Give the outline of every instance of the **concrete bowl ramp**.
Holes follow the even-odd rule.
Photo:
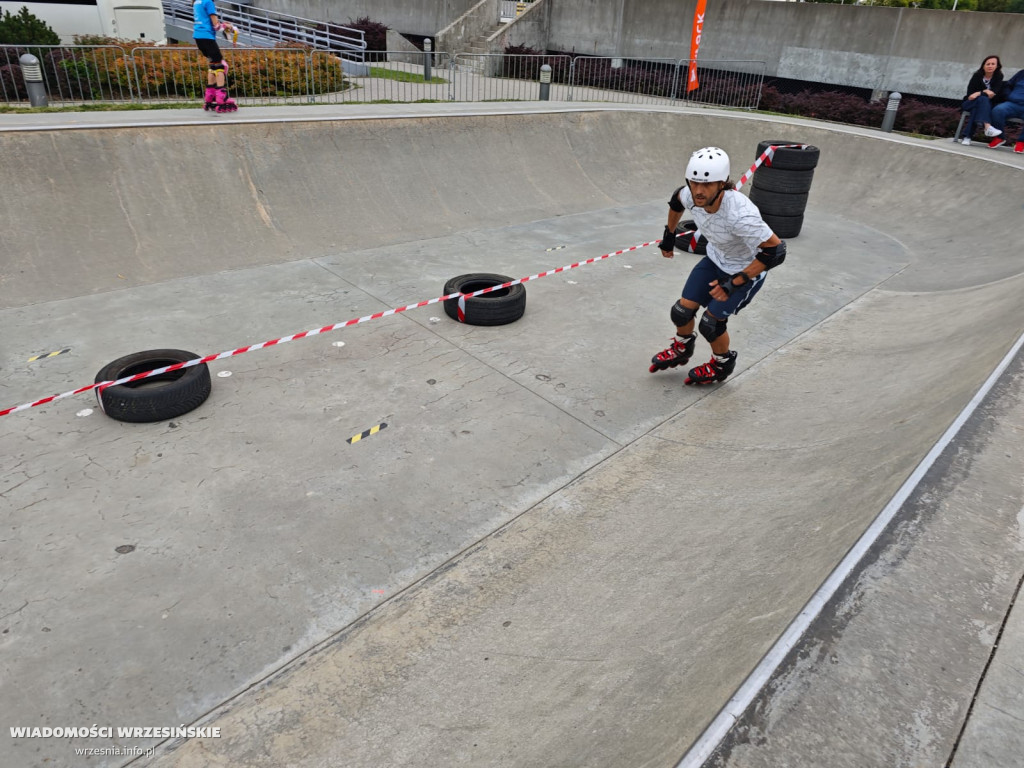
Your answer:
[[[484,271],[523,277],[658,238],[689,151],[709,143],[727,149],[738,177],[765,138],[812,143],[822,149],[804,229],[755,302],[731,323],[738,373],[721,387],[684,388],[682,372],[647,373],[649,359],[671,336],[668,314],[695,256],[665,259],[651,246],[528,283],[527,315],[513,325],[485,328],[452,322],[437,304],[212,363],[213,394],[198,410],[167,423],[125,424],[100,415],[90,394],[0,417],[0,649],[0,723],[14,727],[108,726],[97,738],[2,738],[0,765],[296,766],[673,766],[681,759],[1011,349],[1024,326],[1024,265],[1018,243],[1020,165],[1001,153],[972,156],[927,142],[739,114],[631,109],[460,114],[404,114],[336,120],[338,110],[263,111],[258,121],[214,124],[193,114],[168,124],[5,131],[0,192],[0,395],[6,407],[85,385],[106,362],[138,350],[177,347],[208,355],[436,297],[451,276]],[[962,612],[945,649],[980,670],[1013,589],[1004,569],[1021,551],[1014,516],[986,521],[990,540],[971,556],[983,594],[950,596]],[[947,755],[950,725],[969,703],[976,677],[950,689],[944,714],[918,724],[917,760]],[[218,727],[195,739],[150,730],[119,736],[117,727]],[[881,647],[899,648],[921,633],[897,622]],[[883,730],[862,732],[863,754],[888,743]],[[347,439],[383,422],[388,427],[352,445]],[[1019,482],[1002,499],[1021,509]],[[139,760],[123,748],[157,749]],[[107,749],[85,760],[75,748]]]

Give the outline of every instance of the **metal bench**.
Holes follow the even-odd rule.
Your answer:
[[[962,111],[952,142],[957,143],[963,138],[962,133],[964,126],[970,115],[968,111]],[[1020,118],[1008,118],[1006,128],[1015,125],[1020,129],[1024,129],[1024,119]],[[1018,133],[1018,140],[1024,140],[1024,136]]]

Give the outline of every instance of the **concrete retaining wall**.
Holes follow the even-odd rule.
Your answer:
[[[908,8],[868,7],[849,5],[770,2],[763,0],[720,0],[708,4],[700,53],[706,59],[754,59],[767,61],[767,75],[873,89],[891,90],[951,98],[962,97],[970,74],[987,54],[999,53],[1009,74],[1024,65],[1024,14],[957,13]],[[669,3],[665,0],[555,0],[552,16],[550,48],[590,54],[632,57],[687,57],[696,0]],[[608,29],[620,29],[621,33],[609,35]]]

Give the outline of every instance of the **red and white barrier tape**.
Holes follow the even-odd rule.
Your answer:
[[[738,190],[746,183],[756,170],[760,166],[767,160],[766,167],[771,167],[771,159],[773,158],[775,150],[779,148],[794,148],[805,149],[810,145],[798,144],[789,144],[787,145],[771,145],[766,150],[744,174],[743,174],[735,185],[735,189]]]
[[[660,244],[661,240],[655,240],[547,271],[495,286],[488,287],[469,294],[455,293],[331,325],[228,351],[140,373],[113,381],[96,383],[63,393],[39,399],[32,402],[0,410],[0,417],[96,389],[100,391],[110,386],[122,385],[165,373],[226,358],[312,336],[452,299],[458,298],[457,316],[460,322],[465,322],[465,298],[474,297],[589,264],[614,256],[633,251],[655,244]],[[768,167],[777,148],[805,148],[809,145],[792,144],[770,146],[755,162],[736,184],[735,189],[739,190],[753,174],[759,166],[767,160]],[[695,239],[699,235],[699,231],[693,234]]]
[[[479,290],[469,294],[455,293],[319,328],[240,348],[155,369],[112,381],[99,382],[60,394],[50,396],[21,405],[0,410],[0,417],[96,389],[101,391],[107,387],[125,384],[169,372],[226,358],[351,326],[433,304],[457,298],[459,302],[458,320],[465,321],[465,299],[504,289],[512,286],[586,265],[614,256],[633,251],[662,242],[655,240],[537,274]]]

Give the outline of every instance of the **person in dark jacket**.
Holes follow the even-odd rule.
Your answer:
[[[988,144],[989,148],[995,148],[1007,143],[1002,131],[1010,118],[1024,118],[1024,68],[1012,76],[1005,84],[1001,95],[1003,100],[992,109],[991,124],[995,138]],[[1024,131],[1018,138],[1014,147],[1014,151],[1019,154],[1024,154]]]
[[[1000,58],[994,54],[984,59],[980,68],[973,73],[967,88],[967,92],[962,101],[962,110],[969,113],[962,135],[962,144],[970,145],[975,125],[980,124],[984,127],[986,136],[991,137],[998,135],[991,126],[991,113],[993,105],[1003,86],[1003,77]]]

